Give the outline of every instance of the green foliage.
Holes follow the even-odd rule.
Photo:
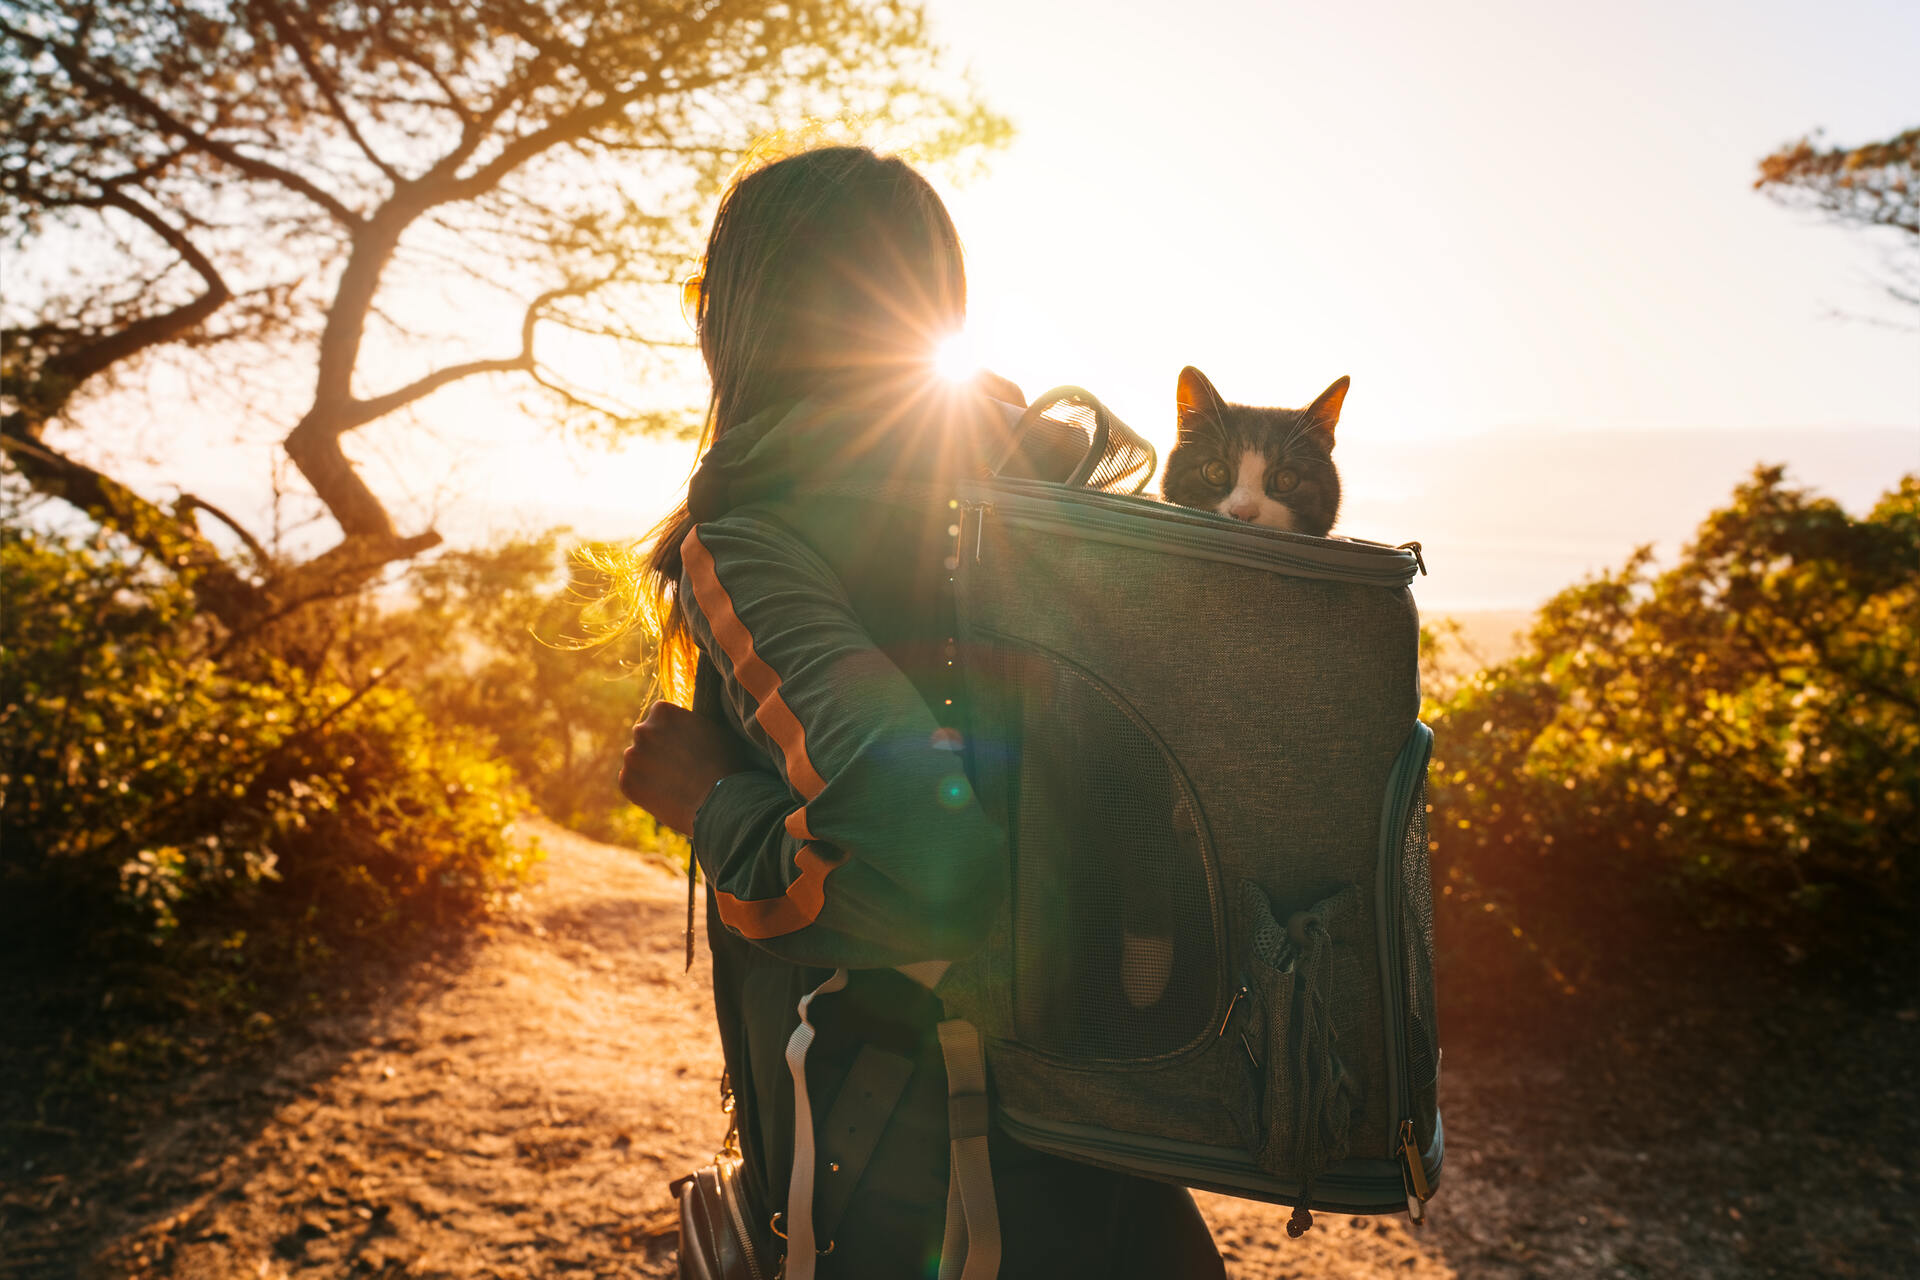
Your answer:
[[[510,768],[492,757],[484,734],[429,718],[407,691],[376,680],[352,684],[270,656],[222,654],[219,633],[197,614],[185,586],[103,538],[86,542],[11,530],[0,546],[6,607],[0,616],[0,895],[8,905],[10,941],[28,934],[66,949],[100,951],[140,939],[156,943],[237,920],[299,948],[331,946],[473,911],[536,856],[510,829],[525,800]]]
[[[1536,854],[1579,878],[1649,867],[1681,886],[1701,915],[1718,922],[1853,928],[1869,921],[1909,931],[1920,861],[1920,480],[1908,475],[1863,520],[1784,482],[1780,468],[1762,468],[1735,492],[1732,505],[1711,514],[1673,567],[1657,573],[1644,547],[1620,569],[1564,590],[1540,611],[1524,651],[1454,686],[1429,706],[1439,745],[1432,771],[1437,856],[1482,886],[1525,878]]]
[[[511,540],[489,549],[450,552],[420,566],[409,578],[410,605],[361,622],[359,642],[373,661],[402,664],[403,677],[419,702],[438,719],[487,732],[548,818],[601,840],[644,848],[668,847],[684,860],[684,842],[623,799],[615,783],[632,723],[645,711],[654,642],[641,631],[628,631],[610,644],[586,646],[579,637],[583,611],[605,606],[607,584],[586,547],[563,553],[561,529],[538,536]]]

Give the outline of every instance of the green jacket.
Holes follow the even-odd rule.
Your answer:
[[[914,1073],[860,1184],[823,1274],[875,1274],[917,1236],[937,1247],[947,1187],[945,1072],[933,1033],[939,1002],[891,966],[963,956],[980,945],[1006,890],[1001,833],[977,804],[963,768],[950,575],[960,515],[941,495],[952,479],[991,467],[1009,439],[1005,409],[971,392],[941,392],[917,404],[853,408],[803,404],[740,424],[709,450],[689,489],[696,526],[683,543],[679,592],[699,648],[719,674],[726,719],[764,756],[764,767],[725,778],[698,810],[692,846],[706,879],[716,1007],[738,1111],[747,1188],[762,1225],[786,1201],[794,1127],[792,1081],[783,1057],[799,999],[839,966],[856,970],[847,991],[816,1002],[808,1078],[822,1150],[816,1204],[826,1199],[836,1138],[823,1123],[862,1041],[914,1058]]]

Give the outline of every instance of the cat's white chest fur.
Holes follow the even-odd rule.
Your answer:
[[[1233,489],[1213,508],[1217,512],[1247,522],[1287,531],[1293,530],[1293,514],[1290,509],[1270,496],[1266,488],[1266,474],[1271,463],[1260,450],[1250,448],[1241,450]]]

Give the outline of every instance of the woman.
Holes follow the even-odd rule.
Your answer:
[[[636,727],[620,780],[625,795],[689,837],[705,877],[716,1008],[739,1121],[743,1184],[762,1257],[784,1250],[771,1227],[788,1202],[797,1102],[785,1055],[802,1000],[837,967],[853,971],[846,988],[811,1003],[815,1039],[804,1064],[811,1132],[819,1136],[814,1199],[820,1276],[931,1276],[938,1267],[948,1183],[946,1071],[933,1032],[940,1001],[893,967],[962,956],[980,945],[1004,893],[999,834],[973,798],[955,753],[955,647],[947,561],[956,551],[950,515],[933,499],[945,477],[975,474],[1006,440],[1006,418],[980,390],[949,388],[929,376],[931,349],[965,318],[960,241],[936,192],[905,164],[860,148],[826,148],[792,156],[745,176],[723,198],[708,243],[695,313],[712,384],[708,447],[682,506],[658,530],[644,580],[669,692],[686,694],[699,656],[717,676],[721,722],[661,702]],[[1006,1276],[1221,1276],[1224,1269],[1186,1191],[1065,1162],[1021,1147],[996,1132],[989,1134]],[[899,1100],[853,1185],[835,1155],[847,1118],[833,1107],[863,1055],[900,1062]]]

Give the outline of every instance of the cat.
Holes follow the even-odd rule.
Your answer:
[[[1210,511],[1269,528],[1325,537],[1337,518],[1341,497],[1340,478],[1331,457],[1338,420],[1350,379],[1343,375],[1304,409],[1262,408],[1226,403],[1203,373],[1189,365],[1177,380],[1178,437],[1162,479],[1162,495],[1169,503]],[[1125,896],[1120,924],[1120,987],[1128,1006],[1144,1013],[1163,997],[1174,965],[1174,936],[1167,904],[1132,887]]]
[[[1342,375],[1304,409],[1263,408],[1227,403],[1201,371],[1189,366],[1180,371],[1177,384],[1178,435],[1162,480],[1162,496],[1170,503],[1214,512],[1259,525],[1314,536],[1326,536],[1337,518],[1341,499],[1340,477],[1331,457],[1339,417],[1350,379]]]

